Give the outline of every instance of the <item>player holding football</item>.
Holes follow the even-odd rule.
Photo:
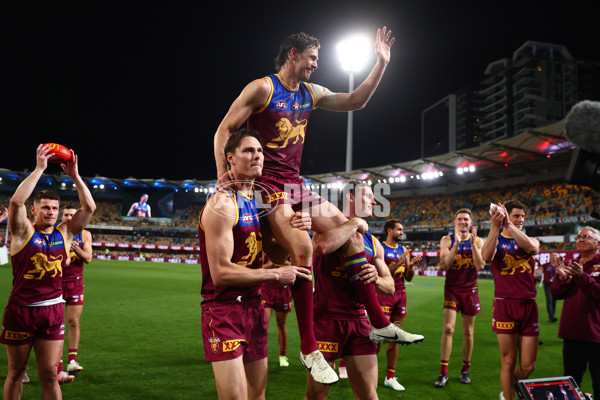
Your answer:
[[[70,259],[70,263],[63,271],[63,297],[66,303],[66,320],[68,328],[68,357],[67,372],[79,372],[84,369],[77,361],[78,350],[80,339],[80,320],[82,312],[84,300],[84,287],[83,274],[84,264],[89,264],[92,259],[92,236],[89,231],[85,230],[76,235],[72,241],[69,255]],[[78,209],[72,205],[68,205],[63,208],[62,219],[63,222],[71,220]],[[62,358],[59,367],[59,374],[63,369]]]
[[[43,399],[63,399],[57,377],[57,369],[63,348],[64,336],[64,312],[62,292],[62,272],[67,262],[69,249],[73,238],[87,226],[96,208],[93,198],[78,172],[78,159],[71,149],[71,160],[61,166],[66,174],[71,177],[78,191],[81,207],[69,221],[64,221],[54,228],[59,212],[59,196],[51,191],[41,191],[35,194],[31,208],[33,223],[28,219],[26,203],[47,167],[49,159],[52,155],[50,146],[40,145],[37,149],[35,170],[21,183],[10,200],[9,227],[12,237],[10,248],[13,268],[13,288],[4,313],[0,342],[6,344],[8,360],[8,372],[4,386],[4,400],[20,399],[22,392],[22,379],[26,371],[30,352],[34,347],[38,368],[38,374],[42,387]]]
[[[300,164],[307,124],[312,110],[318,107],[332,111],[349,111],[363,108],[374,93],[390,60],[390,49],[394,39],[384,26],[377,31],[375,46],[377,61],[372,71],[362,84],[353,93],[334,93],[324,87],[306,82],[317,67],[319,44],[318,40],[303,33],[291,35],[282,43],[276,62],[277,73],[249,83],[233,103],[218,128],[214,138],[215,156],[218,176],[221,184],[229,179],[223,154],[224,143],[232,132],[247,121],[248,128],[258,130],[265,145],[265,161],[263,175],[258,181],[264,189],[262,202],[272,210],[267,216],[270,227],[278,243],[290,254],[292,264],[311,268],[313,245],[308,233],[291,227],[289,221],[294,212],[303,208],[308,209],[312,218],[312,227],[315,232],[323,232],[342,225],[348,220],[335,206],[308,190],[299,176]],[[300,333],[301,361],[317,381],[326,384],[334,383],[339,379],[334,371],[330,369],[318,350],[312,327],[312,284],[301,280],[292,287],[292,291]],[[353,286],[366,308],[374,328],[373,336],[377,338],[394,337],[403,342],[413,342],[415,338],[390,323],[380,309],[373,286],[354,281]],[[360,266],[366,262],[364,247],[357,252],[344,254],[349,275],[354,276],[360,272]],[[356,232],[356,243],[360,242],[360,233]],[[322,246],[317,240],[314,246]],[[312,368],[313,364],[318,364],[319,368]],[[317,375],[317,371],[323,371],[323,375]]]
[[[509,200],[504,205],[500,204],[490,209],[491,228],[488,237],[484,243],[481,252],[483,260],[491,263],[495,286],[495,295],[493,309],[492,329],[497,335],[501,356],[501,399],[514,400],[515,396],[514,385],[515,381],[527,378],[535,370],[539,332],[534,274],[535,260],[533,256],[539,252],[539,241],[526,235],[523,230],[526,206],[518,200]]]
[[[209,198],[200,215],[199,237],[202,272],[202,334],[206,360],[212,363],[218,396],[225,399],[265,399],[267,368],[267,328],[260,296],[260,283],[266,281],[276,281],[283,285],[291,285],[299,278],[311,280],[308,269],[290,265],[269,269],[262,269],[262,240],[256,202],[253,196],[254,180],[261,175],[264,157],[260,138],[256,132],[243,129],[231,134],[224,150],[228,164],[236,181],[237,190],[231,192],[219,191]]]
[[[471,209],[461,208],[454,215],[454,233],[443,237],[440,241],[440,269],[446,271],[443,312],[444,322],[444,328],[441,341],[441,363],[440,374],[433,385],[439,388],[444,387],[448,381],[448,365],[451,353],[453,336],[458,311],[462,313],[463,342],[462,341],[463,364],[461,369],[460,382],[467,385],[471,382],[469,372],[474,341],[473,336],[475,317],[481,310],[478,293],[477,278],[477,273],[484,268],[485,262],[481,255],[483,240],[477,236],[477,228],[473,225]]]
[[[319,347],[332,367],[336,359],[344,357],[350,385],[357,399],[376,399],[377,380],[378,370],[375,344],[369,339],[370,329],[364,308],[352,287],[348,274],[343,262],[344,247],[350,245],[357,225],[365,226],[366,222],[359,217],[372,216],[373,207],[376,203],[370,186],[356,181],[349,181],[345,190],[344,213],[349,219],[345,224],[323,234],[323,242],[328,245],[321,248],[325,252],[316,254],[314,260],[316,288],[314,312],[315,316],[314,329]],[[384,260],[383,250],[380,242],[367,231],[361,238],[369,264],[364,264],[360,283],[364,285],[372,283],[382,293],[393,294],[394,282]],[[331,387],[317,383],[309,373],[305,398],[310,400],[327,398]]]

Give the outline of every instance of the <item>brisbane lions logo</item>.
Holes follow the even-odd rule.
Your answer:
[[[283,118],[275,124],[275,128],[276,127],[280,136],[271,140],[267,145],[267,147],[274,148],[285,148],[290,140],[295,139],[292,144],[297,144],[301,137],[303,145],[305,138],[305,129],[308,121],[305,119],[300,121],[296,120],[297,125],[293,126],[289,119]],[[283,142],[281,145],[274,142]]]
[[[529,258],[516,258],[510,255],[506,254],[503,258],[503,262],[506,266],[501,271],[501,275],[505,276],[506,275],[514,275],[517,270],[521,273],[532,273],[532,268],[529,262]]]
[[[454,262],[450,269],[457,270],[470,268],[474,268],[474,265],[472,261],[472,258],[467,257],[463,257],[460,253],[455,256]]]
[[[240,261],[237,262],[238,265],[245,266],[252,265],[254,262],[257,256],[262,250],[262,241],[257,237],[255,232],[251,232],[249,236],[245,239],[245,244],[248,250],[248,254],[242,257]]]
[[[31,259],[34,269],[28,271],[23,275],[24,279],[33,279],[40,280],[44,277],[46,273],[53,273],[51,277],[54,278],[60,273],[59,277],[62,276],[62,256],[51,260],[48,259],[46,255],[41,253],[36,253]]]

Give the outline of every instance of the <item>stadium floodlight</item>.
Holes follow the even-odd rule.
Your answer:
[[[354,73],[358,72],[364,68],[365,64],[369,59],[371,48],[371,44],[365,36],[361,35],[355,35],[338,44],[337,49],[338,54],[341,64],[342,69],[348,73],[349,79],[349,93],[354,92]],[[352,171],[352,153],[353,131],[353,111],[348,111],[347,136],[346,163],[346,171]]]
[[[400,177],[400,182],[402,182],[402,183],[406,181],[406,178],[403,176]]]
[[[471,172],[471,173],[475,172],[476,169],[474,165],[470,165],[469,168],[469,172]]]

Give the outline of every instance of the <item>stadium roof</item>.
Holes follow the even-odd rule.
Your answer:
[[[432,157],[422,158],[404,162],[344,172],[309,175],[305,176],[314,184],[333,183],[349,179],[380,181],[385,179],[386,183],[397,183],[405,188],[417,188],[430,185],[429,181],[439,178],[440,184],[463,184],[465,176],[475,176],[479,180],[500,180],[515,176],[547,174],[558,171],[565,172],[575,145],[565,139],[564,128],[565,121],[562,120],[551,125],[530,129],[515,136],[486,143],[479,146]]]
[[[437,186],[464,185],[474,182],[501,181],[512,177],[544,176],[548,179],[564,176],[575,146],[565,139],[564,119],[553,124],[528,130],[513,137],[488,142],[476,147],[441,155],[374,167],[358,169],[346,172],[333,172],[322,174],[314,174],[303,176],[309,185],[315,186],[346,181],[352,179],[366,181],[392,183],[392,191],[412,190]],[[101,190],[125,188],[140,189],[170,189],[180,192],[195,192],[205,193],[215,186],[216,180],[204,181],[194,180],[168,181],[163,178],[157,179],[136,179],[132,177],[125,179],[116,179],[97,176],[84,178],[96,190],[99,186]],[[19,183],[20,179],[29,175],[29,171],[17,172],[0,168],[0,185],[15,183]],[[72,183],[66,175],[60,173],[49,176],[49,185],[56,183],[64,186]]]

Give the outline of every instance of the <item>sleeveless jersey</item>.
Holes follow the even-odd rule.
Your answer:
[[[70,252],[69,256],[71,260],[70,265],[64,268],[63,273],[63,281],[74,281],[78,278],[82,278],[83,276],[84,261],[78,257],[75,252]],[[81,232],[73,238],[73,242],[77,244],[81,248],[83,248],[84,239],[83,238],[83,232]]]
[[[9,299],[11,303],[24,306],[42,302],[49,301],[48,305],[62,302],[62,280],[63,268],[68,257],[63,234],[59,229],[53,228],[52,233],[45,233],[35,230],[23,247],[11,255],[13,271],[13,288]]]
[[[498,236],[497,252],[491,262],[491,267],[495,284],[495,297],[507,299],[535,299],[536,294],[535,289],[534,271],[535,267],[535,259],[523,251],[517,243],[515,239],[505,236],[501,232]]]
[[[301,82],[298,89],[294,90],[285,84],[278,74],[266,76],[271,84],[271,93],[267,102],[263,107],[251,115],[247,123],[247,128],[259,132],[263,143],[264,159],[263,174],[288,179],[298,179],[300,166],[307,125],[312,110],[314,106],[314,96],[310,87],[307,83]]]
[[[449,287],[460,288],[467,290],[477,289],[477,271],[474,264],[471,243],[471,236],[470,233],[466,240],[461,240],[458,246],[457,254],[455,256],[454,261],[446,273],[445,286]],[[454,233],[449,235],[451,242],[450,247],[454,246],[455,238],[456,240]]]
[[[393,275],[395,286],[395,292],[406,292],[404,276],[406,271],[406,266],[403,255],[406,251],[406,249],[402,244],[398,244],[394,247],[389,246],[385,242],[381,242],[384,252],[384,257],[385,263],[389,266],[394,266],[398,264],[403,264],[397,268]]]
[[[344,264],[344,256],[342,250],[338,250],[332,253],[322,256],[313,256],[313,263],[315,274],[314,313],[315,317],[340,320],[357,319],[366,318],[365,310],[350,282],[349,283]],[[363,236],[367,261],[370,262],[376,255],[376,251],[374,241],[371,233],[367,232]]]
[[[233,199],[237,208],[236,222],[233,228],[234,249],[231,261],[243,267],[254,269],[262,268],[262,245],[258,213],[255,200],[239,192],[233,194],[227,193],[226,195]],[[245,286],[216,286],[211,277],[205,242],[214,238],[207,237],[200,222],[199,231],[200,257],[202,272],[202,283],[201,292],[204,302],[211,301],[224,301],[235,300],[238,296],[247,297],[257,297],[260,293],[260,284]],[[200,213],[201,220],[204,209]],[[225,193],[220,192],[221,196]]]
[[[147,203],[143,204],[137,203],[135,211],[135,215],[139,217],[146,217],[148,214],[148,205]]]

